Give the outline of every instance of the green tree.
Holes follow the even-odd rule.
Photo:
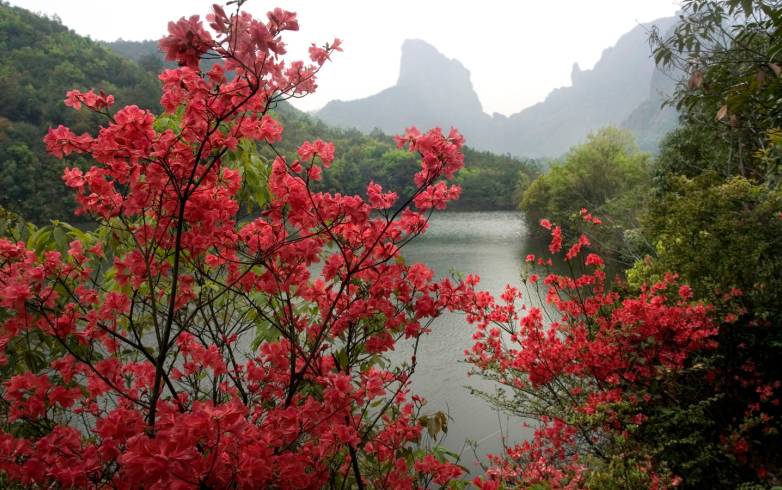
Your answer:
[[[584,144],[573,147],[561,162],[553,164],[546,173],[532,182],[523,194],[521,208],[530,222],[535,223],[545,217],[563,226],[571,237],[580,229],[580,209],[585,208],[603,218],[605,223],[601,230],[593,232],[592,239],[606,251],[618,256],[629,251],[624,235],[626,230],[637,228],[637,214],[642,207],[650,179],[649,175],[651,160],[649,155],[640,151],[630,132],[614,128],[606,128],[589,136]]]
[[[700,358],[690,374],[682,376],[670,394],[671,404],[651,417],[640,434],[659,462],[683,477],[685,488],[762,488],[782,482],[780,390],[782,375],[778,360],[782,352],[782,256],[780,250],[782,231],[782,193],[779,188],[780,136],[782,13],[780,2],[761,0],[690,0],[683,2],[681,22],[668,37],[651,36],[658,64],[688,73],[671,100],[682,111],[681,127],[666,137],[653,171],[654,188],[646,210],[642,215],[640,233],[653,248],[627,272],[630,288],[659,279],[667,271],[677,271],[690,286],[696,299],[713,304],[718,347]]]
[[[717,148],[723,153],[729,153],[729,158],[714,159],[708,167],[725,175],[737,175],[763,179],[779,172],[779,159],[758,158],[759,152],[768,146],[769,131],[782,126],[782,4],[778,0],[687,0],[682,3],[681,21],[667,37],[655,32],[651,39],[656,60],[662,67],[688,74],[678,86],[672,101],[682,112],[683,124],[697,127],[709,136],[708,145]]]
[[[41,140],[49,127],[66,124],[78,132],[95,131],[99,120],[92,114],[67,111],[63,103],[66,91],[72,88],[95,87],[114,94],[119,104],[133,103],[157,111],[159,107],[160,88],[156,75],[146,72],[136,64],[118,56],[101,46],[70,31],[55,18],[42,17],[20,8],[0,3],[0,87],[0,187],[0,205],[37,223],[72,217],[75,202],[61,183],[63,164],[46,154]]]
[[[700,358],[697,369],[681,378],[669,407],[658,413],[655,424],[646,424],[644,436],[662,461],[676,473],[685,476],[688,488],[732,488],[742,482],[753,481],[766,472],[776,479],[782,464],[782,442],[780,438],[780,409],[775,399],[782,374],[778,360],[782,355],[782,260],[782,243],[782,193],[779,188],[738,176],[725,179],[713,170],[694,177],[669,176],[667,190],[652,200],[643,220],[643,230],[655,244],[655,255],[639,261],[628,272],[628,281],[633,287],[652,283],[668,271],[677,271],[692,288],[696,298],[716,306],[714,315],[719,325],[718,348]],[[771,397],[760,393],[758,386],[770,389]]]

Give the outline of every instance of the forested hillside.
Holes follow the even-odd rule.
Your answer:
[[[46,154],[42,140],[48,128],[64,124],[79,132],[95,133],[100,117],[90,113],[78,113],[68,110],[63,103],[67,90],[93,88],[115,95],[118,105],[132,103],[159,113],[160,84],[156,76],[165,64],[156,42],[110,42],[111,49],[74,33],[56,19],[42,17],[17,7],[0,4],[0,48],[4,54],[0,59],[0,188],[0,205],[38,223],[51,219],[71,219],[75,205],[71,193],[62,186],[63,163]],[[286,104],[281,104],[276,112],[292,138],[286,140],[292,146],[283,149],[292,153],[295,149],[294,142],[321,138],[334,140],[338,146],[337,160],[324,185],[327,189],[347,193],[364,193],[368,182],[373,179],[386,188],[410,186],[409,171],[412,160],[400,155],[391,137],[379,133],[365,135],[358,132],[332,129]],[[466,168],[457,179],[463,186],[463,197],[458,207],[465,209],[511,209],[515,207],[519,173],[531,178],[538,170],[534,162],[468,150]]]
[[[0,131],[0,206],[36,220],[71,217],[74,208],[72,194],[62,186],[63,163],[47,155],[42,140],[48,128],[64,124],[69,125],[77,132],[96,131],[99,118],[92,114],[72,112],[63,103],[66,91],[74,88],[103,90],[114,95],[118,104],[132,104],[158,111],[160,87],[156,76],[94,42],[77,35],[55,19],[49,19],[3,3],[0,8]]]

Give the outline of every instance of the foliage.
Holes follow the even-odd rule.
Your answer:
[[[545,174],[534,180],[524,193],[521,205],[529,222],[533,223],[542,218],[548,218],[560,223],[570,235],[582,230],[580,214],[581,208],[587,208],[604,217],[607,225],[598,231],[598,235],[591,236],[592,241],[600,245],[603,251],[616,255],[629,251],[624,238],[625,230],[637,228],[637,215],[644,203],[645,191],[649,184],[650,156],[639,151],[630,133],[616,128],[606,128],[589,136],[586,143],[572,148],[561,163],[552,165]]]
[[[751,178],[766,178],[769,174],[778,173],[779,159],[771,166],[765,165],[755,157],[757,152],[767,146],[769,128],[779,128],[782,121],[782,30],[782,4],[777,0],[687,0],[682,3],[681,21],[670,35],[663,37],[657,33],[652,38],[655,60],[663,66],[683,71],[689,76],[680,83],[673,101],[683,112],[684,122],[700,128],[710,128],[707,134],[713,135],[710,144],[724,147],[721,152],[730,152],[731,159],[714,161],[712,169],[727,175],[739,175]]]
[[[752,480],[754,471],[770,474],[781,467],[779,434],[782,412],[779,406],[779,384],[782,374],[777,361],[782,353],[782,336],[779,327],[782,322],[782,257],[779,252],[782,238],[782,193],[778,187],[753,182],[738,176],[725,180],[712,171],[693,177],[677,176],[669,178],[669,190],[653,201],[644,219],[644,233],[656,240],[656,255],[639,261],[628,273],[628,280],[635,285],[654,280],[667,270],[677,270],[692,287],[696,296],[717,306],[722,322],[718,336],[719,348],[700,362],[710,370],[713,383],[690,383],[701,388],[677,397],[683,411],[670,410],[669,416],[712,426],[698,430],[682,431],[688,425],[671,426],[666,435],[679,434],[690,439],[698,449],[697,453],[718,455],[726,444],[743,448],[732,461],[698,461],[698,455],[680,453],[680,463],[705,483],[718,474],[721,482],[740,482],[740,476]],[[703,411],[700,417],[687,416],[688,404]]]
[[[714,349],[713,337],[716,332],[709,306],[692,302],[692,290],[670,274],[652,286],[643,288],[638,294],[624,294],[607,288],[603,259],[586,251],[587,242],[583,236],[562,255],[574,271],[572,277],[551,273],[541,279],[536,272],[527,276],[524,284],[550,309],[522,306],[522,292],[509,286],[499,300],[480,293],[468,318],[476,326],[475,343],[466,357],[478,373],[506,388],[495,393],[478,393],[499,408],[535,421],[534,439],[507,447],[506,454],[493,456],[486,478],[476,481],[480,488],[496,488],[500,484],[514,488],[649,488],[681,481],[681,476],[670,472],[649,448],[642,435],[647,426],[658,427],[657,412],[668,407],[670,391],[678,389],[679,376],[697,369],[692,362],[693,354]],[[562,253],[562,229],[544,219],[540,224],[551,232],[550,252],[553,256]],[[527,257],[527,262],[544,266],[552,263],[551,257]],[[594,223],[594,216],[585,212],[583,220]]]
[[[657,414],[658,423],[648,424],[637,434],[645,440],[650,453],[684,478],[682,485],[688,488],[778,484],[781,477],[779,391],[782,375],[779,369],[782,284],[779,248],[781,199],[779,187],[780,64],[780,3],[772,1],[684,1],[681,21],[669,37],[652,36],[658,63],[685,71],[689,76],[678,88],[673,101],[682,112],[682,126],[666,138],[654,170],[654,189],[642,218],[641,234],[652,246],[648,255],[627,272],[631,287],[655,281],[669,270],[676,270],[692,286],[695,297],[714,306],[718,327],[718,348],[695,357],[705,376],[680,376],[669,407]]]
[[[782,222],[778,214],[782,209],[782,191],[737,176],[724,181],[713,173],[706,173],[693,178],[678,176],[672,179],[670,191],[651,202],[649,210],[644,217],[644,228],[649,235],[656,237],[656,252],[653,260],[639,261],[630,278],[636,285],[645,282],[667,270],[676,270],[690,283],[699,297],[715,300],[726,291],[737,288],[752,296],[756,315],[766,312],[779,302],[776,293],[782,285],[776,285],[782,277],[782,258],[779,254],[782,237]]]
[[[119,55],[136,62],[146,70],[155,73],[159,73],[164,68],[173,68],[176,66],[170,61],[165,61],[161,50],[157,41],[150,40],[138,42],[139,41],[128,41],[121,39],[103,44]]]
[[[385,135],[379,131],[366,135],[356,130],[335,129],[296,110],[287,104],[279,104],[275,110],[286,127],[286,135],[291,135],[290,141],[310,139],[315,135],[320,135],[334,142],[340,151],[336,153],[332,168],[318,185],[318,189],[345,194],[360,194],[372,180],[384,187],[412,192],[413,188],[408,176],[416,170],[417,162],[408,152],[399,150],[391,137]],[[457,173],[455,181],[462,187],[462,196],[448,208],[455,210],[514,210],[518,201],[519,181],[529,181],[539,174],[539,164],[534,161],[477,151],[464,147],[465,167]],[[283,145],[278,149],[283,153],[291,156],[295,154],[295,147]],[[268,157],[273,157],[271,153],[265,152]]]
[[[676,94],[684,125],[668,137],[653,169],[627,133],[610,128],[595,134],[540,177],[536,163],[465,150],[459,132],[409,130],[397,138],[330,129],[284,103],[315,90],[315,75],[341,44],[310,47],[310,64],[284,61],[283,32],[298,29],[296,15],[276,8],[261,22],[240,10],[230,15],[216,5],[205,26],[197,16],[171,23],[161,46],[172,67],[162,73],[161,115],[152,105],[111,108],[141,86],[146,95],[159,90],[139,68],[95,50],[91,62],[129,71],[116,96],[76,89],[67,93],[65,105],[80,111],[74,116],[61,111],[57,82],[103,81],[88,62],[72,81],[68,65],[43,81],[39,66],[49,51],[65,61],[78,49],[98,49],[49,21],[31,19],[38,37],[23,24],[24,10],[1,7],[2,33],[20,31],[0,39],[16,64],[0,61],[10,95],[36,101],[28,106],[10,98],[0,123],[0,184],[11,186],[9,207],[24,214],[66,209],[51,182],[62,170],[82,214],[97,222],[90,232],[56,221],[41,228],[8,211],[0,217],[0,457],[0,484],[10,487],[304,488],[465,486],[456,457],[437,444],[449,425],[445,413],[426,413],[424,401],[409,392],[417,356],[392,365],[386,355],[402,340],[416,349],[435,317],[448,310],[464,311],[477,330],[467,360],[477,373],[501,385],[499,391],[474,391],[499,409],[533,420],[534,438],[509,445],[473,483],[480,488],[759,488],[782,483],[782,367],[782,303],[782,194],[779,189],[782,132],[779,128],[779,4],[764,0],[685,0],[681,22],[668,39],[654,38],[659,63],[681,63],[691,76]],[[478,277],[436,280],[428,266],[405,262],[399,249],[425,231],[431,211],[448,206],[462,192],[468,207],[503,208],[520,192],[528,217],[550,233],[549,256],[528,256],[525,286],[542,307],[523,306],[521,291],[509,285],[499,299],[476,289]],[[627,271],[627,282],[609,286],[603,257],[588,250],[592,243],[611,253],[637,254],[639,242],[649,254]],[[40,131],[53,121],[45,139],[46,150],[69,164],[41,166]],[[542,271],[561,253],[570,275]],[[26,53],[15,40],[35,46]],[[18,61],[30,55],[30,69]]]
[[[54,19],[40,17],[20,8],[0,3],[0,50],[4,54],[0,60],[0,185],[4,191],[0,195],[0,205],[36,221],[71,217],[74,209],[73,200],[61,185],[62,163],[47,155],[41,141],[48,127],[66,123],[77,131],[96,130],[99,120],[94,114],[68,112],[62,102],[62,93],[68,88],[83,88],[94,87],[113,93],[121,104],[134,103],[144,108],[158,111],[159,83],[155,76],[145,72],[136,65],[115,55],[90,40],[78,36]]]
[[[656,32],[652,37],[656,59],[662,66],[686,71],[690,78],[679,86],[673,102],[682,113],[682,126],[668,136],[648,180],[626,194],[632,210],[632,231],[649,253],[626,272],[629,283],[606,290],[601,260],[587,254],[585,273],[578,266],[579,251],[596,239],[582,235],[565,255],[572,277],[548,274],[542,286],[537,271],[527,276],[526,285],[555,311],[519,308],[520,293],[510,287],[500,300],[481,295],[472,320],[477,323],[476,342],[467,357],[481,375],[505,385],[503,391],[477,393],[501,409],[536,420],[534,440],[508,447],[505,454],[494,456],[486,476],[475,483],[482,487],[567,488],[766,488],[782,483],[781,391],[782,259],[779,252],[782,233],[782,194],[779,189],[780,133],[782,18],[780,2],[759,0],[691,0],[683,2],[680,22],[665,40]],[[523,198],[525,209],[567,223],[579,215],[578,209],[607,203],[587,194],[609,189],[615,165],[583,177],[566,162],[532,184]],[[551,253],[560,251],[564,230],[541,221],[552,232]],[[540,266],[553,265],[551,259],[531,256],[527,260]],[[584,210],[579,214],[593,225],[592,215]],[[593,176],[607,174],[605,186]],[[679,315],[693,312],[694,323]],[[686,285],[676,287],[679,276]]]
[[[467,357],[477,373],[503,386],[495,392],[474,391],[497,408],[534,421],[534,439],[507,446],[505,454],[491,456],[489,471],[475,482],[480,488],[669,488],[766,488],[782,480],[780,454],[780,383],[779,283],[782,272],[778,249],[781,195],[738,178],[710,189],[682,178],[680,192],[658,217],[665,228],[659,245],[666,248],[656,259],[640,263],[628,274],[635,287],[607,287],[603,261],[596,254],[584,252],[590,241],[583,235],[564,254],[571,276],[550,273],[542,279],[537,268],[556,266],[551,258],[530,256],[525,260],[533,267],[525,276],[526,291],[547,308],[524,306],[521,291],[509,286],[499,300],[480,292],[468,317],[477,326],[474,345]],[[559,254],[565,241],[561,228],[543,219],[540,224],[551,233],[550,253]],[[683,271],[692,288],[667,269]],[[581,217],[593,227],[597,219],[586,211]],[[709,259],[726,269],[710,270]]]
[[[0,412],[0,470],[3,484],[32,487],[201,488],[343,488],[406,488],[448,484],[463,472],[443,449],[432,446],[444,426],[442,414],[431,414],[419,422],[423,400],[409,396],[409,383],[417,358],[391,366],[384,355],[403,337],[416,345],[434,317],[446,309],[459,307],[474,277],[466,283],[440,280],[423,264],[409,264],[397,256],[401,247],[426,229],[428,213],[459,196],[459,187],[447,183],[463,164],[460,134],[410,130],[396,141],[420,159],[411,194],[398,194],[370,183],[364,197],[317,192],[313,188],[334,161],[335,146],[319,139],[299,144],[296,158],[277,156],[270,161],[255,153],[255,143],[273,149],[284,129],[268,112],[278,101],[311,93],[320,67],[339,49],[340,41],[310,49],[311,64],[284,61],[283,32],[299,29],[295,14],[275,8],[263,22],[239,10],[231,14],[215,5],[206,26],[195,16],[172,23],[160,46],[180,67],[162,72],[162,116],[132,105],[113,111],[114,96],[72,89],[65,105],[106,119],[97,135],[78,133],[61,124],[44,137],[49,152],[59,158],[90,154],[95,163],[87,168],[66,167],[63,181],[75,192],[80,214],[93,217],[99,226],[91,233],[57,223],[41,228],[21,223],[4,225],[12,239],[0,239],[0,360],[4,366]],[[259,212],[238,221],[239,198],[251,200]],[[209,50],[225,61],[201,72],[200,58]]]
[[[658,193],[662,194],[670,190],[669,179],[677,176],[696,177],[706,170],[711,169],[722,175],[731,175],[728,168],[730,159],[728,148],[724,145],[714,143],[719,137],[712,125],[704,127],[686,124],[667,134],[661,144],[660,152],[655,160],[653,168],[653,189]]]

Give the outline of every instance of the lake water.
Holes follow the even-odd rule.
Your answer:
[[[472,345],[473,326],[468,325],[462,314],[448,313],[436,319],[432,325],[432,333],[422,338],[417,357],[418,364],[413,379],[413,391],[429,400],[422,413],[430,413],[440,410],[448,412],[452,419],[444,445],[457,453],[462,451],[466,439],[479,442],[478,455],[502,452],[502,435],[508,437],[509,443],[529,438],[531,432],[521,426],[521,421],[498,413],[484,401],[470,394],[466,384],[492,392],[492,384],[475,376],[468,377],[469,366],[463,362],[465,350]],[[402,252],[408,262],[423,262],[432,267],[438,276],[448,275],[452,271],[477,274],[481,277],[480,289],[487,290],[496,295],[500,294],[506,284],[521,285],[520,274],[524,258],[537,245],[529,239],[526,226],[519,212],[457,212],[435,214],[425,235],[405,247]],[[475,455],[469,447],[463,452],[462,464],[472,469],[477,468]],[[409,357],[411,346],[397,346],[396,355]]]
[[[456,453],[462,453],[461,464],[474,471],[479,468],[472,450],[465,447],[465,440],[478,442],[477,453],[485,463],[487,453],[502,454],[502,436],[510,442],[519,442],[531,436],[531,431],[522,427],[522,421],[497,412],[486,402],[470,394],[467,385],[489,392],[493,391],[493,384],[476,376],[468,377],[469,366],[464,361],[464,351],[472,346],[474,328],[467,324],[462,314],[446,313],[436,319],[431,326],[432,332],[421,339],[417,356],[417,368],[413,378],[413,393],[423,396],[428,402],[421,413],[447,412],[451,418],[444,445]],[[529,237],[526,224],[520,212],[452,212],[434,214],[426,233],[403,248],[402,253],[408,262],[423,262],[433,269],[438,277],[448,276],[452,271],[477,274],[481,279],[478,288],[499,296],[506,284],[521,285],[520,274],[525,256],[529,253],[539,254],[545,245]],[[409,360],[412,350],[410,343],[399,343],[391,356],[392,361]],[[317,273],[320,267],[314,266],[312,272]]]

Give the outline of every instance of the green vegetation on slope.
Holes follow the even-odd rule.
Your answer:
[[[154,76],[133,63],[114,54],[107,49],[70,31],[57,20],[38,16],[20,8],[0,4],[0,88],[0,201],[0,205],[35,221],[71,217],[74,206],[72,197],[61,181],[63,163],[47,155],[42,140],[48,128],[64,123],[78,132],[95,131],[97,120],[93,114],[68,110],[63,103],[66,91],[73,88],[86,89],[93,87],[114,94],[120,106],[131,103],[154,110],[158,109],[159,82]]]
[[[418,159],[408,151],[398,150],[393,138],[378,131],[366,135],[356,130],[335,129],[285,104],[279,104],[276,115],[283,122],[286,141],[295,143],[316,138],[333,141],[336,147],[336,157],[331,170],[325,174],[322,189],[345,194],[363,194],[369,181],[374,181],[387,190],[394,190],[403,194],[411,192],[413,188],[412,175],[421,167]],[[533,179],[540,171],[539,162],[472,150],[465,147],[465,166],[457,175],[456,182],[462,186],[462,197],[448,207],[452,210],[514,210],[522,186]],[[294,156],[296,147],[282,146],[281,150],[287,155]]]
[[[83,89],[96,88],[115,95],[118,106],[132,103],[159,113],[160,86],[156,74],[165,65],[154,42],[120,41],[108,44],[114,52],[103,45],[75,34],[57,20],[39,16],[20,8],[0,3],[0,49],[4,54],[0,61],[0,189],[0,206],[38,223],[53,219],[73,219],[74,199],[61,180],[64,163],[46,154],[42,139],[49,127],[65,124],[78,133],[96,131],[98,119],[93,113],[68,110],[63,103],[66,91],[74,88]],[[392,138],[377,132],[368,136],[356,131],[335,130],[284,103],[277,108],[277,115],[285,127],[286,139],[291,145],[316,138],[335,141],[338,156],[322,187],[326,190],[351,194],[364,192],[369,181],[374,180],[385,188],[403,190],[413,184],[408,178],[419,163],[408,153],[397,150]],[[489,210],[494,209],[514,209],[517,198],[517,182],[530,180],[539,170],[535,162],[467,149],[466,167],[456,179],[463,187],[463,197],[453,209]],[[292,156],[296,148],[292,146],[281,150]],[[126,54],[130,59],[126,59],[116,53]]]

